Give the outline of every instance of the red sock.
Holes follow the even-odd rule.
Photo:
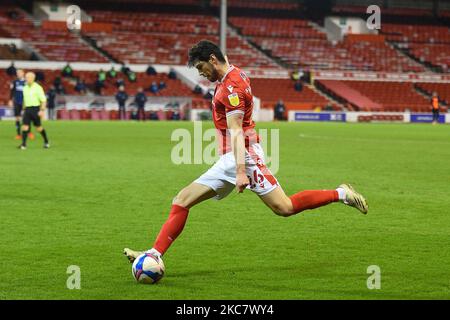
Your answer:
[[[189,209],[173,204],[167,220],[162,227],[158,236],[154,244],[153,248],[163,255],[178,236],[182,231],[186,222],[188,215]]]
[[[304,210],[317,208],[326,205],[330,203],[339,201],[338,191],[334,190],[306,190],[308,191],[303,191],[293,195],[290,197],[295,213],[298,213]]]

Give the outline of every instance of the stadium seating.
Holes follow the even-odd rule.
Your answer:
[[[429,25],[392,24],[386,23],[382,25],[382,33],[386,35],[387,40],[401,45],[401,47],[408,49],[409,53],[421,62],[440,67],[445,72],[450,71],[450,30],[447,26]]]
[[[392,6],[387,8],[383,7],[381,3],[378,3],[382,10],[383,15],[395,16],[404,17],[415,17],[432,16],[432,10],[424,8],[414,8],[392,7]],[[338,4],[332,7],[332,13],[343,14],[361,14],[366,15],[366,12],[368,5],[346,5]],[[369,3],[372,4],[378,4],[374,1]]]
[[[9,60],[29,60],[31,56],[30,54],[21,49],[15,49],[9,45],[0,45],[0,59]]]
[[[292,66],[299,66],[310,69],[345,70],[379,71],[394,72],[421,72],[426,70],[423,66],[402,54],[383,41],[362,41],[356,42],[345,39],[342,43],[334,44],[326,39],[326,34],[318,30],[309,21],[297,19],[274,19],[231,17],[229,20],[231,24],[238,28],[245,36],[249,37],[259,46],[263,49],[269,51],[271,55]]]
[[[261,99],[263,107],[273,108],[273,106],[280,98],[285,102],[287,109],[313,109],[317,107],[322,108],[332,103],[305,84],[300,92],[294,89],[294,82],[289,79],[266,79],[252,78],[251,83],[252,91],[254,95]]]
[[[283,19],[243,17],[230,17],[228,20],[230,24],[236,26],[245,36],[266,37],[278,37],[301,38],[307,38],[326,39],[326,35],[324,33],[317,30],[312,27],[307,20],[297,19]]]
[[[84,42],[77,34],[73,34],[65,29],[61,30],[47,30],[37,26],[34,26],[30,18],[20,9],[16,7],[8,7],[0,7],[0,30],[6,37],[13,38],[19,38],[26,42],[37,53],[41,56],[49,60],[58,61],[66,61],[71,62],[75,61],[98,62],[109,62],[109,60]],[[7,15],[11,11],[17,12],[17,17],[13,19]]]
[[[256,1],[248,0],[250,1],[234,0],[228,0],[227,5],[231,8],[243,8],[252,9],[275,10],[295,10],[299,8],[299,4],[295,2],[288,3],[284,3],[275,1],[266,1],[262,2],[260,1]],[[218,7],[220,4],[220,0],[212,0],[210,4],[213,7]]]
[[[272,1],[246,1],[228,0],[229,8],[243,9],[243,14],[229,16],[228,23],[227,55],[230,62],[244,68],[256,68],[260,70],[284,70],[279,63],[288,67],[317,70],[388,72],[426,72],[429,65],[439,66],[443,72],[449,71],[450,59],[450,32],[448,27],[432,23],[414,24],[402,22],[403,17],[414,17],[418,14],[430,14],[428,9],[387,8],[382,12],[399,18],[399,23],[383,22],[380,34],[369,39],[356,39],[349,34],[342,42],[334,43],[327,40],[327,36],[317,24],[306,18],[274,18],[269,15],[246,16],[244,11],[256,8],[278,13],[300,10],[300,4]],[[110,28],[102,31],[84,30],[82,34],[36,26],[26,12],[15,6],[1,6],[0,11],[0,36],[20,38],[42,58],[54,61],[110,62],[108,58],[91,46],[85,39],[91,38],[101,50],[114,60],[128,64],[154,64],[185,65],[187,61],[187,51],[193,44],[204,38],[219,43],[219,21],[216,16],[205,14],[150,12],[132,12],[97,9],[85,9],[95,22],[109,24]],[[356,110],[402,111],[408,109],[417,111],[429,109],[429,100],[416,91],[413,83],[318,80],[315,85],[341,102]],[[252,89],[254,94],[262,100],[262,105],[271,107],[279,99],[283,99],[289,108],[309,109],[334,105],[313,86],[304,85],[302,92],[295,91],[291,79],[260,79],[252,76]],[[194,108],[210,108],[210,102],[204,99],[201,94],[196,94],[179,80],[172,80],[165,74],[150,76],[138,72],[136,82],[129,82],[127,78],[119,72],[117,76],[124,79],[128,93],[133,96],[141,86],[146,90],[153,81],[157,83],[164,81],[167,87],[152,95],[157,96],[192,96]],[[449,99],[445,85],[433,87],[429,84],[419,83],[417,88],[425,92],[438,91],[441,98],[448,103]],[[92,92],[97,75],[97,71],[76,71],[75,75],[83,79]],[[345,6],[339,5],[332,8],[335,13],[346,13],[365,14],[366,6]],[[1,84],[0,103],[8,100],[10,78],[2,71],[0,75]],[[117,88],[115,82],[108,78],[102,91],[102,95],[115,95]],[[60,71],[45,70],[44,86],[46,91]],[[76,95],[74,79],[62,79],[67,94]],[[181,6],[187,3],[179,0],[153,0],[153,4]],[[99,114],[67,114],[68,118],[106,117]],[[11,59],[5,46],[0,46],[0,58]],[[218,8],[219,0],[214,0],[210,3],[213,8]],[[407,48],[407,54],[400,52],[399,48]],[[191,5],[198,4],[192,0]]]
[[[80,95],[74,89],[74,82],[66,78],[61,77],[61,74],[61,70],[40,70],[36,69],[32,70],[28,69],[27,71],[32,71],[36,72],[38,71],[42,71],[45,77],[44,81],[39,81],[43,86],[45,91],[49,90],[53,83],[56,77],[60,76],[64,87],[66,94],[75,95]],[[5,104],[8,102],[10,95],[10,84],[15,78],[7,75],[5,69],[0,72],[0,104]]]
[[[317,80],[316,82],[327,89],[329,94],[335,96],[337,100],[356,106],[356,109],[360,111],[406,111],[406,110],[426,112],[430,110],[430,101],[415,90],[413,83],[400,82],[360,81]]]
[[[187,51],[193,44],[203,39],[207,39],[219,43],[218,31],[219,27],[217,18],[211,16],[191,15],[155,14],[150,14],[107,12],[92,11],[88,13],[93,16],[96,22],[114,23],[114,32],[86,32],[85,34],[95,40],[98,46],[107,51],[117,60],[132,63],[155,64],[173,64],[182,65],[187,63]],[[260,52],[251,46],[240,37],[228,30],[227,53],[230,62],[238,63],[242,67],[280,68],[277,64]],[[142,32],[136,33],[137,29]]]
[[[431,96],[434,91],[438,94],[440,100],[443,100],[446,105],[450,107],[450,84],[448,83],[417,83],[416,86],[428,93]]]
[[[146,91],[147,96],[185,96],[194,98],[197,108],[209,108],[209,101],[204,100],[201,94],[196,94],[178,79],[169,79],[167,74],[162,73],[152,76],[142,73],[136,73],[137,78],[135,82],[131,82],[119,72],[118,78],[122,78],[125,82],[126,91],[130,95],[135,95],[140,87],[147,89],[154,80],[158,84],[163,81],[167,84],[165,88],[160,90],[154,94]],[[0,72],[1,93],[0,94],[0,104],[6,104],[9,99],[9,85],[13,78],[8,76],[4,70]],[[85,81],[88,88],[93,91],[94,83],[97,78],[97,72],[93,71],[74,71],[74,77],[79,77]],[[61,70],[38,70],[43,72],[45,76],[45,80],[41,83],[46,91],[50,89],[56,77],[61,76]],[[61,77],[64,88],[67,95],[82,95],[75,90],[75,78],[70,79]],[[114,80],[108,78],[105,83],[105,87],[102,91],[102,95],[115,95],[117,91],[117,87]]]

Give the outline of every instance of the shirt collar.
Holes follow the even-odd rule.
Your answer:
[[[220,81],[218,82],[221,83],[222,83],[228,74],[233,70],[234,70],[235,67],[234,66],[230,64],[230,65],[227,71]]]

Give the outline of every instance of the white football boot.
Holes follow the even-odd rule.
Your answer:
[[[368,204],[366,200],[362,195],[355,191],[351,185],[349,184],[342,184],[337,188],[341,188],[344,189],[346,195],[344,200],[343,203],[350,206],[354,207],[364,214],[367,214],[368,210]]]
[[[131,249],[127,248],[125,248],[123,252],[123,253],[128,259],[130,263],[133,263],[136,258],[140,255],[144,253],[144,251],[135,251]]]

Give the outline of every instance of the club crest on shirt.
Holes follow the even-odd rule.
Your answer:
[[[240,102],[239,99],[238,95],[237,93],[233,93],[229,95],[228,94],[228,99],[231,105],[235,107],[236,106],[238,106]]]

